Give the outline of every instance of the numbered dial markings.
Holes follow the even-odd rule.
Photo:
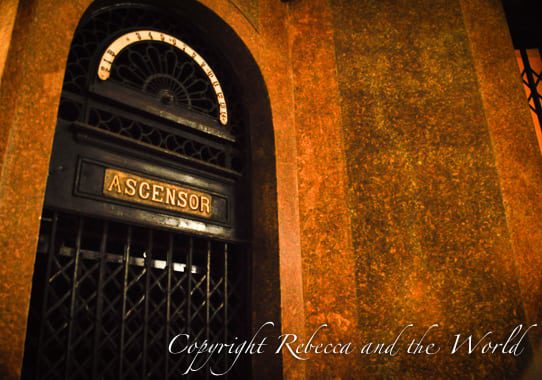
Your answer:
[[[109,79],[112,65],[115,59],[123,49],[132,44],[141,41],[156,41],[166,43],[175,47],[182,51],[194,60],[204,72],[212,85],[217,98],[217,102],[219,106],[219,120],[222,125],[228,124],[228,115],[226,103],[222,88],[214,72],[203,58],[192,48],[182,41],[168,34],[149,30],[139,30],[122,35],[109,45],[102,56],[98,70],[98,76],[101,80],[105,80]]]

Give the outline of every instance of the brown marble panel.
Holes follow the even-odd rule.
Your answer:
[[[8,56],[9,49],[11,45],[12,34],[19,4],[19,0],[8,0],[0,2],[0,85],[2,84],[2,80],[4,73],[5,64]],[[5,151],[6,142],[8,137],[8,128],[0,128],[0,167],[1,167]],[[7,99],[2,98],[2,102]]]
[[[0,3],[0,83],[1,85],[2,76],[9,49],[12,36],[13,27],[15,22],[19,1],[17,0],[6,0],[1,2]]]
[[[230,0],[243,14],[252,25],[257,29],[259,25],[259,0]]]
[[[516,323],[525,322],[496,161],[472,55],[459,1],[363,1],[333,0],[332,4],[339,80],[349,179],[353,238],[356,260],[360,324],[376,339],[390,339],[404,324],[413,323],[421,333],[431,324],[438,323],[439,327],[432,335],[433,341],[448,348],[455,333],[482,333],[492,329],[504,337]],[[511,356],[450,355],[442,352],[433,357],[401,355],[393,358],[371,358],[368,373],[405,378],[423,378],[424,374],[444,378],[456,378],[471,374],[481,378],[494,378],[517,375],[520,362]]]
[[[69,2],[57,1],[35,1],[22,4],[13,29],[12,47],[6,61],[0,94],[0,124],[7,138],[2,142],[5,153],[0,181],[0,243],[3,247],[0,267],[0,314],[0,377],[6,379],[19,378],[24,342],[30,291],[42,203],[58,103],[69,45],[79,17],[90,1],[82,0]]]
[[[489,0],[462,1],[461,2],[472,54],[478,77],[486,117],[490,132],[501,185],[514,257],[518,273],[525,311],[529,321],[535,323],[540,321],[542,317],[542,242],[542,225],[540,215],[542,215],[542,160],[533,125],[519,75],[505,16],[500,2]],[[532,334],[536,349],[540,351],[539,343],[541,334]]]
[[[304,293],[307,332],[311,334],[322,324],[327,323],[330,328],[320,331],[318,341],[324,343],[351,342],[356,344],[361,335],[357,312],[357,296],[355,284],[355,263],[352,249],[350,216],[348,208],[347,183],[343,135],[334,49],[332,16],[327,0],[307,2],[292,2],[289,7],[289,50],[293,75],[295,106],[294,110],[297,139],[297,160],[299,183],[299,203]],[[324,378],[331,375],[341,378],[348,378],[361,373],[356,369],[363,364],[357,354],[347,356],[335,355],[312,355],[307,368],[307,378]]]

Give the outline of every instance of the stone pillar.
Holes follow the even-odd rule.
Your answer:
[[[331,0],[338,76],[349,186],[356,282],[360,326],[373,341],[392,340],[403,325],[415,324],[406,336],[421,335],[433,322],[440,325],[430,333],[430,340],[443,348],[435,357],[427,355],[367,358],[366,374],[409,377],[427,373],[433,376],[456,377],[469,373],[488,378],[518,375],[521,359],[506,355],[482,355],[448,354],[456,333],[481,335],[492,329],[497,340],[506,337],[515,325],[539,318],[536,309],[540,304],[540,273],[532,274],[540,267],[542,223],[540,217],[542,164],[537,148],[504,17],[498,1],[423,0],[419,1]]]
[[[0,379],[19,379],[23,353],[26,326],[39,225],[49,159],[65,65],[71,39],[77,23],[90,0],[72,1],[45,1],[37,0],[22,3],[14,23],[10,47],[5,63],[0,90],[0,123],[1,127],[0,152],[2,156],[0,178],[0,245],[2,249],[0,267]]]
[[[343,131],[341,123],[341,109],[337,79],[333,33],[332,14],[327,0],[295,1],[289,4],[288,25],[290,64],[292,68],[295,126],[297,138],[297,166],[299,182],[299,206],[301,241],[303,264],[303,296],[305,304],[306,332],[305,342],[315,330],[325,323],[328,327],[320,330],[314,343],[356,343],[359,333],[355,279],[355,262],[352,249],[350,217],[348,208],[347,177]],[[307,378],[324,378],[332,376],[339,378],[350,378],[361,364],[359,356],[355,353],[351,355],[312,355],[307,363]]]
[[[19,4],[19,0],[5,0],[0,3],[0,85],[1,85],[4,68],[8,53],[12,36],[13,28]]]
[[[524,307],[528,321],[533,323],[540,322],[542,317],[542,234],[540,219],[542,212],[542,157],[537,142],[532,119],[529,117],[526,99],[518,74],[518,68],[501,2],[496,0],[461,0],[461,4],[473,59],[479,83],[487,124],[489,129],[499,176],[511,242],[513,249],[511,253],[515,260]]]

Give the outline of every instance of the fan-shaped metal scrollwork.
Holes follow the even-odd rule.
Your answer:
[[[244,122],[244,106],[239,102],[240,92],[227,61],[217,50],[213,49],[196,33],[174,18],[169,18],[152,7],[107,7],[82,22],[74,38],[68,59],[61,104],[59,115],[61,119],[72,122],[77,121],[170,151],[190,157],[195,160],[216,165],[239,172],[244,172],[246,157],[246,126]],[[100,118],[99,123],[92,110],[102,103],[102,99],[89,90],[96,79],[96,62],[100,62],[107,50],[104,46],[111,46],[111,36],[123,36],[143,29],[163,32],[164,36],[176,37],[178,43],[176,47],[158,39],[140,41],[126,45],[116,51],[114,57],[106,56],[109,61],[107,80],[128,88],[153,96],[166,109],[183,108],[207,115],[225,125],[226,131],[236,139],[235,143],[223,142],[232,148],[218,149],[227,155],[205,154],[205,148],[200,152],[200,147],[217,148],[213,142],[199,139],[193,154],[190,144],[163,144],[166,136],[182,134],[185,139],[195,141],[189,128],[170,129],[165,126],[174,124],[166,120],[151,125],[161,133],[164,139],[147,139],[145,134],[134,133],[137,129],[124,129],[117,125],[120,120],[123,127],[131,124],[132,120],[149,126],[148,119],[156,120],[155,116],[136,112],[128,105],[120,103],[106,109],[117,117],[111,120]],[[221,105],[213,82],[189,53],[180,50],[182,40],[201,55],[219,78],[222,94],[227,102],[227,124],[222,122]],[[116,99],[112,92],[105,96]],[[140,61],[143,56],[148,59]],[[177,140],[170,138],[168,142]]]
[[[111,68],[111,79],[127,86],[154,96],[165,106],[184,106],[192,110],[218,117],[217,99],[211,83],[203,71],[195,61],[178,49],[160,42],[144,41],[126,47],[115,60],[115,64]]]

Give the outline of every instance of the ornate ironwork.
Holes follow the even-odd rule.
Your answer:
[[[113,7],[102,10],[82,22],[76,33],[68,59],[59,114],[64,120],[81,122],[117,133],[121,131],[124,136],[182,154],[194,159],[243,173],[246,154],[242,106],[236,102],[239,91],[232,76],[225,74],[231,71],[223,57],[219,56],[192,32],[186,29],[172,18],[149,6],[132,5],[128,7]],[[224,157],[224,152],[217,151],[216,145],[193,137],[188,132],[180,139],[178,134],[161,125],[172,126],[183,132],[194,131],[189,123],[162,118],[160,125],[142,127],[141,110],[137,107],[121,101],[112,115],[98,117],[100,106],[109,102],[103,98],[104,94],[95,95],[91,88],[97,77],[96,63],[109,43],[123,33],[143,28],[163,31],[188,43],[201,54],[212,67],[221,84],[224,95],[228,101],[228,125],[215,128],[214,123],[219,126],[219,107],[211,82],[199,65],[179,49],[159,41],[142,41],[128,46],[120,52],[111,68],[111,77],[107,82],[112,82],[121,87],[152,98],[156,106],[167,112],[178,109],[209,117],[209,121],[199,120],[207,130],[224,129],[233,138],[223,144],[233,152],[230,157]],[[117,93],[114,101],[126,98],[126,94]],[[125,111],[131,115],[121,117],[118,111]],[[90,103],[84,100],[88,97],[94,100]],[[107,118],[111,123],[103,122]],[[96,89],[101,84],[96,82]]]
[[[530,49],[519,48],[523,66],[523,69],[521,75],[523,82],[529,89],[528,101],[530,109],[536,114],[540,126],[542,126],[542,105],[541,100],[540,85],[542,77],[542,72],[536,71],[530,61],[528,50]],[[541,58],[542,56],[542,49],[536,49]]]
[[[130,118],[122,116],[117,112],[108,111],[96,108],[89,109],[89,124],[104,130],[173,152],[177,153],[205,162],[224,167],[232,167],[230,163],[233,158],[238,152],[232,148],[228,149],[225,144],[214,143],[193,137],[176,130],[166,130],[160,124],[154,123],[150,120]]]
[[[209,239],[145,228],[46,210],[43,215],[33,292],[24,373],[24,379],[178,379],[193,358],[191,355],[172,355],[168,353],[168,344],[175,335],[184,333],[201,343],[206,338],[209,342],[232,343],[236,337],[242,338],[246,324],[244,278],[246,263],[246,253],[242,245],[213,241]],[[210,365],[216,371],[225,371],[229,358],[224,354],[211,356],[207,365],[200,371],[192,373],[192,378],[208,378]],[[232,379],[242,375],[243,363],[237,363],[228,374]]]
[[[233,222],[239,211],[229,203],[237,193],[246,194],[243,189],[246,155],[242,105],[235,102],[239,93],[226,60],[207,48],[204,42],[170,16],[149,5],[131,4],[101,8],[88,14],[78,27],[69,55],[59,113],[52,162],[61,162],[58,176],[49,179],[33,282],[23,373],[23,379],[177,379],[192,359],[191,355],[170,355],[167,346],[174,335],[188,333],[192,341],[229,343],[246,338],[250,318],[247,299],[249,259],[245,245],[235,239],[246,236],[246,225],[241,236],[234,234],[241,225]],[[142,202],[121,203],[102,198],[104,176],[95,171],[114,161],[115,170],[134,171],[155,182],[157,191],[176,184],[175,175],[183,176],[193,194],[206,195],[224,203],[223,208],[203,209],[193,219],[182,213],[185,224],[211,226],[207,229],[191,229],[206,236],[173,231],[164,221],[177,217],[144,207]],[[109,79],[100,83],[96,76],[96,63],[109,42],[125,33],[142,28],[163,31],[188,43],[204,56],[220,79],[228,102],[229,120],[226,126],[219,125],[220,107],[207,76],[187,56],[165,44],[146,41],[128,46],[116,57]],[[220,355],[214,355],[202,369],[187,378],[210,378],[210,367],[221,372],[229,366],[225,351]],[[232,378],[244,378],[250,366],[246,362],[237,364],[227,375]],[[210,224],[216,210],[223,210],[223,220]]]
[[[178,49],[157,41],[145,41],[130,46],[124,49],[115,60],[115,64],[112,66],[111,79],[121,84],[154,96],[165,106],[177,106],[184,105],[187,109],[218,117],[217,100],[210,81],[195,61]]]

